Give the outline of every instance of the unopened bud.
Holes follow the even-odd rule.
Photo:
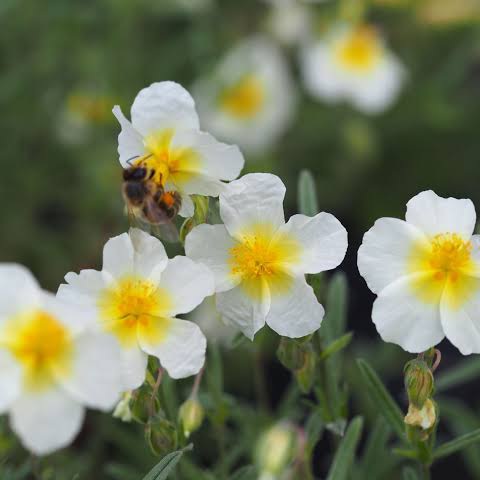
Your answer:
[[[269,474],[275,476],[281,474],[293,460],[295,455],[296,443],[297,436],[294,428],[289,422],[280,422],[262,434],[258,442],[256,452],[256,463],[261,474],[267,475]]]
[[[191,433],[199,429],[203,422],[205,416],[205,412],[203,407],[196,397],[191,397],[186,401],[182,404],[179,410],[179,419],[182,426],[185,437],[189,437]]]
[[[433,428],[435,424],[436,420],[436,407],[434,403],[431,399],[427,399],[424,404],[422,408],[417,408],[414,404],[410,404],[407,415],[406,415],[404,420],[406,425],[412,427],[417,427],[423,430],[429,430]]]
[[[200,224],[205,223],[208,213],[209,207],[209,198],[204,196],[198,195],[193,195],[192,198],[195,207],[194,216],[193,216],[196,226]]]
[[[153,395],[152,387],[147,382],[138,389],[132,393],[132,397],[130,403],[130,407],[133,419],[142,424],[147,422],[151,416],[156,415],[160,409],[159,399]]]
[[[282,337],[279,346],[277,350],[277,356],[279,360],[287,369],[292,370],[298,370],[304,366],[306,359],[306,351],[305,346],[294,340],[286,337]]]
[[[407,363],[404,370],[405,374],[405,388],[407,392],[410,404],[412,404],[419,409],[423,407],[424,403],[431,397],[434,387],[434,380],[432,372],[425,361],[420,359],[414,359]]]
[[[195,220],[192,218],[187,218],[183,223],[180,228],[179,235],[180,241],[181,241],[183,245],[187,236],[193,228],[195,225]]]
[[[127,390],[122,396],[120,400],[114,409],[113,416],[120,419],[125,422],[130,422],[132,419],[132,412],[130,406],[132,398],[132,392]]]
[[[157,418],[152,419],[145,425],[145,439],[153,454],[158,456],[162,456],[171,451],[175,450],[177,447],[177,432],[173,424],[164,418]]]
[[[316,367],[316,354],[311,347],[305,352],[305,358],[304,365],[300,369],[295,371],[295,376],[301,391],[305,394],[309,393],[313,385],[315,379]]]

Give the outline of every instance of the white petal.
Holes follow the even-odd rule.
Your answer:
[[[182,195],[182,202],[181,207],[178,214],[179,215],[185,218],[188,218],[193,216],[194,215],[194,211],[195,209],[194,204],[190,196],[185,194],[186,195]]]
[[[134,250],[134,257],[133,261],[134,267],[134,273],[140,277],[149,279],[156,282],[158,281],[162,272],[167,267],[168,258],[164,247],[161,241],[145,232],[139,229],[131,228],[129,234]]]
[[[124,116],[119,106],[115,106],[112,111],[119,122],[122,130],[118,136],[118,150],[120,162],[123,168],[129,168],[129,160],[141,155],[142,155],[145,149],[141,135],[135,130],[130,122]]]
[[[22,381],[22,369],[18,363],[7,350],[2,348],[0,351],[0,414],[4,414],[20,394]]]
[[[40,293],[40,287],[31,272],[20,264],[0,264],[0,323],[22,310],[34,308],[38,305]]]
[[[217,197],[225,190],[226,184],[215,178],[212,178],[202,174],[198,174],[189,178],[188,180],[181,182],[181,184],[176,183],[176,187],[182,194],[189,195],[199,195]]]
[[[108,240],[103,249],[103,270],[106,271],[115,278],[119,278],[126,274],[131,274],[134,270],[134,250],[132,242],[127,232]]]
[[[261,329],[265,324],[266,316],[270,308],[270,294],[267,286],[265,284],[262,294],[259,298],[253,298],[247,294],[243,287],[240,285],[231,290],[216,294],[217,308],[226,322],[241,330],[243,334],[252,340],[257,331]]]
[[[141,386],[145,380],[148,357],[146,353],[140,349],[140,345],[136,345],[129,348],[122,349],[121,372],[122,373],[123,385],[124,390],[132,390]]]
[[[472,234],[475,226],[476,218],[475,208],[471,200],[467,199],[444,198],[437,195],[431,190],[420,193],[407,202],[406,221],[416,226],[428,235],[432,236],[443,233],[456,233],[462,235],[468,240]]]
[[[231,268],[229,264],[230,255],[230,251],[237,243],[229,234],[223,225],[211,225],[203,224],[196,227],[187,235],[185,243],[185,249],[186,255],[194,260],[204,264],[212,271],[215,279],[215,288],[216,292],[220,292],[229,290],[239,283],[239,277],[231,275]]]
[[[405,350],[412,353],[419,353],[437,344],[445,337],[440,320],[440,309],[439,302],[425,303],[420,300],[412,293],[411,286],[412,279],[419,277],[417,276],[404,277],[392,283],[380,292],[378,297],[373,306],[372,319],[376,326],[377,330],[384,341],[394,343],[401,346]]]
[[[18,399],[14,404],[10,414],[10,421],[12,429],[20,438],[24,446],[36,455],[45,455],[70,444],[78,433],[81,427],[84,416],[84,408],[61,390],[51,390],[38,393],[31,392]]]
[[[161,366],[166,369],[170,377],[177,379],[186,377],[197,374],[203,366],[205,361],[206,340],[199,327],[192,322],[173,318],[172,317],[166,338],[159,343],[153,344],[140,331],[139,340],[142,349],[149,354],[159,358]]]
[[[480,319],[479,315],[480,309],[480,280],[477,280],[477,292],[471,299],[460,308],[456,309],[449,308],[447,301],[443,300],[441,304],[441,321],[445,335],[451,343],[457,347],[463,355],[475,353],[480,353]]]
[[[121,373],[118,367],[121,360],[121,353],[119,345],[113,336],[96,334],[86,334],[76,338],[71,368],[67,376],[62,376],[59,381],[72,397],[88,407],[107,410],[113,407],[118,400],[123,387]]]
[[[266,318],[266,323],[280,335],[292,338],[296,338],[308,335],[319,329],[325,312],[315,295],[312,288],[308,284],[303,276],[293,281],[287,292],[278,293],[271,296],[271,303],[270,310]]]
[[[176,129],[199,129],[199,122],[193,99],[187,91],[180,85],[174,82],[168,81],[155,83],[141,90],[135,99],[131,109],[131,113],[132,123],[135,129],[145,136],[151,133],[165,129],[171,128]]]
[[[237,180],[230,183],[220,197],[220,213],[227,229],[233,237],[241,236],[242,229],[251,225],[267,223],[277,228],[285,223],[284,217],[283,204],[285,193],[285,187],[279,177],[268,173],[248,174]]]
[[[200,164],[198,171],[210,178],[230,181],[238,177],[244,165],[244,159],[242,154],[236,145],[229,145],[218,141],[210,134],[196,130],[191,130],[177,132],[172,140],[174,146],[191,148],[200,156]]]
[[[333,215],[323,212],[313,217],[309,217],[304,215],[295,215],[291,217],[285,226],[280,229],[279,234],[284,232],[300,243],[300,259],[291,265],[291,270],[296,273],[300,274],[309,273],[316,273],[337,267],[344,259],[348,244],[347,232],[343,226]]]
[[[213,275],[209,269],[204,265],[196,262],[184,256],[177,256],[170,260],[160,279],[159,287],[166,290],[173,301],[173,306],[169,313],[172,317],[178,314],[187,313],[191,311],[203,301],[205,297],[213,295],[214,291],[214,280]]]
[[[421,231],[414,226],[402,220],[391,218],[381,218],[375,222],[374,226],[364,235],[362,244],[358,252],[358,268],[360,273],[366,281],[369,287],[374,293],[378,293],[392,282],[408,274],[408,258],[414,243],[426,239]]]

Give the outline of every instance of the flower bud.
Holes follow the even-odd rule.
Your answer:
[[[194,219],[196,225],[200,224],[205,223],[208,213],[209,207],[209,198],[204,196],[198,195],[193,195],[192,198],[195,208],[193,219]]]
[[[132,398],[132,391],[124,392],[120,400],[117,404],[115,408],[113,413],[113,417],[118,418],[125,422],[130,422],[132,419],[132,412],[130,407]]]
[[[145,439],[153,454],[158,456],[162,456],[169,452],[174,451],[177,447],[177,431],[172,423],[164,418],[157,417],[150,420],[145,427]]]
[[[138,389],[132,393],[132,397],[130,403],[130,407],[133,419],[138,422],[143,424],[147,422],[151,416],[157,414],[160,410],[160,404],[158,398],[153,398],[153,393],[152,388],[149,384],[145,383]]]
[[[404,370],[405,374],[405,388],[407,392],[410,404],[412,404],[418,409],[422,408],[424,404],[432,395],[434,387],[434,380],[432,372],[424,360],[414,359],[407,363]]]
[[[412,402],[409,406],[408,412],[404,420],[406,425],[412,427],[416,427],[420,428],[425,431],[430,430],[434,427],[436,420],[436,407],[434,403],[431,399],[427,399],[424,404],[422,408],[417,408]]]
[[[296,432],[293,426],[287,422],[280,422],[272,427],[262,434],[258,442],[256,450],[256,464],[261,475],[270,475],[275,476],[280,474],[284,471],[294,458],[296,446]]]
[[[316,355],[311,346],[305,353],[305,357],[304,364],[301,368],[295,371],[295,376],[301,391],[306,394],[309,393],[313,385],[315,379],[316,367]]]
[[[195,397],[191,397],[186,401],[182,404],[179,410],[179,419],[182,426],[185,437],[189,437],[191,433],[199,429],[203,422],[205,416],[205,412],[203,407],[199,401]]]
[[[185,242],[186,236],[188,235],[195,225],[195,220],[192,218],[187,218],[183,223],[180,228],[179,237],[183,245]]]
[[[279,360],[283,366],[290,370],[297,370],[301,369],[304,365],[306,360],[306,351],[305,346],[292,339],[286,337],[282,337],[279,346],[277,350],[277,356]]]

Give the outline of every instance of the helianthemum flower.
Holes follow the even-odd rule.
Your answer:
[[[471,200],[438,197],[433,191],[425,191],[412,198],[407,204],[406,221],[392,218],[380,218],[366,234],[358,253],[358,266],[370,289],[378,295],[373,307],[372,318],[383,340],[398,344],[409,352],[421,352],[437,344],[446,336],[463,354],[480,353],[480,262],[479,237],[473,233],[477,216]]]
[[[122,387],[117,365],[120,358],[118,342],[108,336],[90,332],[88,313],[75,306],[56,299],[54,295],[41,290],[31,273],[21,265],[3,263],[0,267],[0,413],[9,412],[11,426],[27,449],[38,455],[47,454],[70,443],[81,428],[84,415],[84,405],[106,410],[111,408],[118,399]]]
[[[243,156],[237,147],[218,142],[210,134],[200,131],[198,117],[193,99],[187,91],[177,83],[167,81],[154,84],[140,91],[134,101],[131,110],[131,123],[126,119],[118,106],[114,107],[113,112],[122,128],[118,138],[118,150],[122,167],[143,166],[155,171],[153,180],[167,189],[177,191],[182,195],[182,208],[179,213],[183,216],[191,216],[193,212],[193,203],[188,195],[195,194],[217,197],[224,185],[223,180],[228,181],[237,178],[244,164]]]
[[[176,318],[176,315],[188,313],[214,292],[214,281],[211,273],[206,267],[183,256],[168,259],[162,243],[157,239],[138,229],[131,229],[129,234],[125,233],[109,240],[104,247],[102,271],[84,270],[77,274],[71,272],[64,277],[68,283],[60,286],[58,296],[69,300],[90,309],[98,326],[118,339],[122,348],[123,360],[121,367],[125,390],[138,387],[144,380],[148,354],[157,357],[172,378],[182,378],[198,373],[204,363],[206,344],[205,336],[194,323]]]
[[[251,153],[259,153],[270,147],[287,128],[293,117],[295,104],[295,89],[285,61],[274,44],[262,37],[255,36],[246,40],[231,50],[211,75],[195,84],[194,93],[203,124],[210,130],[224,140],[238,143],[241,148]]]
[[[383,111],[388,108],[397,97],[405,77],[404,69],[393,53],[389,51],[380,35],[373,27],[366,25],[351,25],[341,24],[333,27],[322,39],[312,42],[305,47],[302,56],[302,70],[306,86],[311,94],[325,101],[334,102],[345,100],[351,102],[356,108],[367,113],[375,113]]]
[[[201,225],[194,228],[186,238],[186,252],[188,256],[209,266],[215,275],[217,307],[226,320],[239,328],[250,338],[266,323],[279,334],[290,337],[300,337],[311,333],[320,327],[324,312],[312,289],[305,280],[305,273],[316,273],[336,267],[343,260],[347,246],[347,232],[335,217],[327,213],[321,213],[313,217],[295,215],[285,224],[283,208],[285,187],[279,178],[270,174],[249,174],[230,184],[220,197],[220,213],[225,225]]]

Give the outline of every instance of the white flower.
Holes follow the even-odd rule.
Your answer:
[[[393,53],[389,51],[379,33],[372,27],[364,25],[359,26],[341,24],[333,27],[322,40],[312,42],[304,48],[301,58],[303,76],[306,87],[312,95],[328,102],[349,101],[358,109],[366,113],[378,113],[384,111],[391,105],[398,95],[405,78],[404,68]]]
[[[204,364],[206,345],[205,337],[195,323],[175,318],[179,314],[188,313],[214,292],[213,276],[207,268],[183,256],[168,259],[162,243],[157,239],[138,229],[131,229],[129,234],[125,233],[109,240],[104,247],[102,271],[83,270],[78,274],[71,272],[64,277],[68,283],[60,286],[58,296],[69,300],[90,309],[98,327],[116,337],[120,342],[122,349],[122,372],[125,390],[137,388],[144,382],[148,355],[156,356],[172,378],[181,378],[196,374]]]
[[[281,336],[300,337],[311,333],[319,328],[325,311],[305,279],[305,273],[316,273],[334,268],[343,260],[347,246],[347,232],[335,217],[327,213],[321,213],[313,217],[295,215],[285,224],[283,208],[285,187],[279,178],[273,174],[248,174],[230,184],[220,196],[220,213],[225,225],[199,225],[187,235],[185,248],[188,256],[207,265],[215,275],[217,307],[227,322],[236,326],[248,337],[252,339],[257,331],[266,323]]]
[[[296,94],[286,63],[279,50],[266,38],[256,36],[245,40],[228,53],[212,75],[199,81],[194,88],[194,94],[203,123],[210,130],[224,140],[238,143],[242,149],[254,154],[259,153],[271,147],[283,133],[293,119]]]
[[[84,406],[107,410],[113,407],[119,397],[122,386],[117,370],[119,355],[118,343],[108,336],[91,333],[87,328],[89,321],[86,312],[76,306],[60,301],[53,295],[42,290],[28,269],[16,264],[1,264],[0,272],[0,413],[9,413],[11,427],[20,438],[24,446],[37,455],[44,455],[69,444],[80,430],[84,416]]]
[[[480,264],[479,235],[473,235],[476,218],[474,206],[470,200],[438,197],[433,191],[424,191],[411,199],[407,204],[406,221],[392,218],[380,218],[366,234],[358,253],[358,266],[370,289],[378,295],[373,307],[372,318],[382,338],[386,341],[396,343],[409,352],[416,353],[424,351],[437,344],[446,336],[463,354],[480,353]]]
[[[193,216],[193,203],[188,195],[195,194],[215,197],[222,191],[224,184],[222,180],[228,181],[237,178],[244,164],[244,159],[238,147],[224,144],[215,140],[210,134],[200,131],[198,117],[193,99],[187,91],[177,83],[167,81],[154,84],[140,91],[135,99],[131,109],[131,123],[126,119],[118,106],[114,107],[113,112],[122,128],[118,138],[118,151],[122,167],[127,168],[133,165],[143,165],[155,170],[154,181],[170,190],[179,191],[182,195],[182,205],[180,216]]]

